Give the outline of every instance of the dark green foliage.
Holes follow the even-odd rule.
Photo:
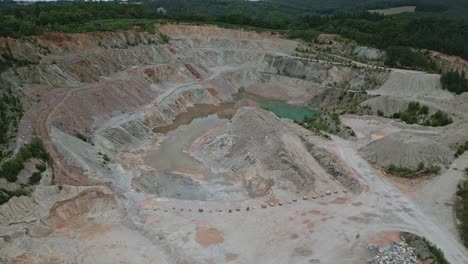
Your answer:
[[[421,105],[420,111],[419,109],[418,115],[428,115],[429,113],[429,108],[427,106],[423,105],[422,107]]]
[[[25,196],[29,195],[29,189],[25,187],[19,187],[19,188],[13,191],[9,191],[5,189],[1,188],[0,191],[0,204],[2,204],[6,202],[12,197],[16,196],[17,197],[21,196]]]
[[[76,132],[75,134],[75,138],[76,137],[81,140],[85,142],[90,143],[92,142],[90,138],[78,132]]]
[[[461,155],[466,151],[468,150],[468,141],[464,141],[466,142],[463,144],[458,145],[457,148],[455,155],[455,157],[457,157]]]
[[[386,168],[386,172],[393,175],[404,176],[405,176],[416,173],[418,171],[415,169],[404,167],[398,167],[393,164],[391,164]]]
[[[436,50],[446,53],[468,58],[468,35],[460,32],[468,32],[468,22],[444,17],[408,15],[404,16],[385,16],[366,12],[352,13],[339,12],[340,8],[328,10],[317,9],[316,15],[312,15],[307,4],[292,5],[284,0],[251,2],[238,0],[218,0],[204,1],[188,0],[180,1],[157,0],[145,2],[141,5],[111,3],[38,3],[28,6],[0,9],[0,36],[9,36],[16,37],[41,34],[45,32],[76,32],[129,29],[138,24],[134,20],[154,21],[159,18],[174,21],[199,22],[217,24],[225,26],[232,25],[272,30],[310,41],[319,33],[339,34],[346,38],[355,40],[360,43],[389,51],[389,63],[406,67],[417,67],[426,68],[429,63],[403,46]],[[385,7],[393,5],[363,0],[358,8],[344,8],[355,11],[373,7]],[[155,10],[162,6],[169,10],[167,15],[159,13]],[[355,7],[355,1],[338,0],[342,3],[346,2]],[[401,4],[401,0],[386,0],[395,4]],[[154,27],[148,26],[148,30],[153,31]],[[326,3],[319,1],[322,7]]]
[[[397,47],[393,47],[389,47],[386,51],[386,55],[384,63],[388,66],[392,67],[403,68],[417,69],[433,71],[437,71],[437,67],[434,62],[430,61],[431,60],[419,52],[411,50],[411,48],[398,46]]]
[[[454,93],[459,94],[466,92],[468,92],[468,80],[466,79],[465,72],[451,71],[449,71],[441,75],[441,79],[440,80],[442,84],[442,88]]]
[[[446,113],[439,110],[435,113],[436,114],[431,115],[429,119],[424,122],[424,125],[432,126],[435,127],[444,126],[449,124],[453,122],[453,121],[450,116]]]
[[[459,229],[460,231],[460,235],[465,246],[468,247],[468,181],[466,180],[465,180],[458,185],[458,189],[457,193],[456,193],[459,199],[457,203],[457,216],[460,221]],[[467,176],[468,174],[468,168],[465,169]]]
[[[6,179],[10,182],[16,182],[18,173],[24,168],[23,162],[24,161],[20,158],[17,159],[13,159],[6,162],[1,166],[0,175],[0,177],[2,177]]]
[[[378,116],[384,116],[384,114],[382,110],[378,110],[377,113]]]
[[[40,163],[36,165],[36,169],[41,172],[44,172],[46,169],[46,165],[42,163]]]
[[[107,154],[104,154],[103,157],[103,159],[105,162],[109,162],[110,160],[110,159]]]
[[[450,264],[445,257],[444,253],[435,245],[423,237],[420,237],[416,235],[408,233],[402,233],[402,236],[405,240],[411,247],[415,248],[416,252],[415,252],[418,256],[418,260],[423,261],[421,262],[425,263]],[[425,259],[421,259],[421,255],[427,256],[427,250],[431,253]]]
[[[38,138],[33,138],[30,144],[23,146],[19,152],[17,153],[15,157],[7,161],[1,166],[0,171],[0,177],[6,178],[9,182],[16,182],[18,173],[24,168],[23,162],[30,158],[35,158],[40,159],[46,162],[50,161],[50,158],[43,145],[41,140]]]
[[[35,184],[39,183],[39,180],[40,182],[42,176],[41,172],[35,172],[31,175],[33,176],[30,176],[29,180],[29,184],[31,185],[35,185]]]
[[[140,5],[124,5],[116,3],[103,3],[38,3],[33,5],[3,9],[0,13],[0,36],[7,36],[16,37],[41,34],[48,31],[75,32],[100,30],[99,25],[95,23],[94,28],[84,28],[83,26],[90,22],[98,20],[114,19],[156,19],[162,16],[155,11],[149,11]],[[141,27],[144,30],[154,31],[154,29],[145,25],[133,24]]]
[[[386,172],[390,174],[405,177],[410,176],[414,174],[427,173],[433,174],[437,174],[441,171],[441,167],[436,165],[432,165],[428,167],[426,167],[421,161],[416,169],[405,167],[399,167],[393,164],[391,164],[386,168]]]
[[[2,146],[6,145],[9,141],[10,136],[12,135],[17,125],[18,121],[22,114],[22,105],[20,101],[20,97],[15,94],[12,89],[7,83],[0,80],[0,151],[2,150]],[[3,158],[3,154],[0,154],[0,162]]]
[[[449,124],[453,122],[452,118],[446,113],[439,110],[432,115],[428,116],[429,112],[429,108],[424,105],[420,105],[419,102],[410,102],[406,111],[398,113],[395,113],[391,116],[394,118],[398,118],[406,123],[411,124],[417,124],[427,126],[431,126],[435,127],[444,126]]]
[[[170,39],[167,35],[161,33],[160,36],[163,43],[169,43]]]
[[[22,60],[16,59],[12,57],[9,50],[8,51],[8,52],[1,55],[0,58],[0,73],[4,71],[9,68],[14,67],[21,67],[29,65],[38,64],[27,60]]]

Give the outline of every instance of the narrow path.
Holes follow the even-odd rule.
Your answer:
[[[39,136],[42,140],[45,148],[51,157],[53,164],[54,178],[54,182],[59,184],[80,185],[86,186],[91,185],[95,185],[98,183],[93,183],[87,179],[87,177],[82,174],[79,168],[74,168],[68,165],[58,152],[53,143],[50,135],[52,122],[52,116],[56,111],[70,95],[74,91],[80,90],[80,88],[67,90],[65,89],[57,89],[50,92],[59,94],[54,101],[49,104],[47,108],[38,115],[36,122],[36,126]]]

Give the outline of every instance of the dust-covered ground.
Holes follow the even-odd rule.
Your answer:
[[[49,48],[50,52],[37,58],[39,64],[3,73],[2,78],[14,84],[27,95],[40,90],[40,100],[34,100],[20,123],[17,143],[21,145],[30,139],[34,130],[41,137],[53,160],[53,180],[43,180],[30,196],[15,197],[0,207],[0,262],[10,263],[364,263],[373,256],[366,247],[382,235],[403,231],[423,236],[441,248],[450,263],[467,263],[468,255],[458,236],[453,208],[456,186],[468,164],[468,153],[454,158],[456,145],[468,139],[468,105],[465,94],[455,96],[441,89],[438,75],[419,72],[371,67],[356,62],[353,66],[301,57],[294,51],[301,43],[275,35],[207,26],[173,25],[157,25],[157,34],[130,32],[39,36],[33,41]],[[412,100],[429,106],[431,114],[440,109],[450,114],[455,122],[447,126],[435,128],[412,125],[384,117],[343,114],[339,120],[355,132],[355,136],[345,139],[333,135],[321,136],[261,108],[259,103],[248,99],[237,100],[236,96],[240,91],[302,107],[325,104],[331,109],[341,103],[334,96],[344,91],[363,94],[361,105],[384,112],[385,116],[404,110]],[[391,164],[416,167],[420,162],[442,165],[441,173],[412,181],[389,176],[381,169]],[[10,46],[15,56],[25,58],[35,53],[33,44],[2,38],[2,44]],[[170,37],[169,43],[160,42],[161,33]],[[76,133],[86,136],[87,141],[77,138]]]

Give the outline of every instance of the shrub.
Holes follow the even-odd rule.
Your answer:
[[[29,178],[29,183],[30,185],[34,185],[38,183],[39,183],[40,179],[41,181],[42,176],[41,172],[34,172]]]
[[[441,167],[437,165],[432,165],[426,168],[423,162],[421,162],[416,169],[405,167],[399,167],[393,164],[391,164],[386,168],[386,172],[393,175],[402,176],[406,176],[417,173],[426,173],[437,174],[441,171]]]
[[[78,132],[76,132],[75,135],[75,137],[83,141],[88,143],[91,142],[89,138],[86,136]]]
[[[468,150],[468,141],[465,141],[465,143],[457,146],[457,151],[456,149],[455,157],[457,157],[461,155],[466,151]]]
[[[468,92],[468,81],[465,76],[464,72],[453,71],[449,71],[443,74],[442,74],[440,79],[442,86],[442,88],[454,93],[459,94],[466,92]]]
[[[437,112],[430,117],[427,121],[429,122],[430,126],[436,127],[440,126],[444,126],[449,124],[453,122],[453,121],[450,116],[446,113],[439,110]]]
[[[393,175],[395,175],[404,176],[412,174],[416,172],[417,171],[411,168],[403,167],[397,167],[396,165],[392,164],[391,164],[387,167],[386,172]]]
[[[46,170],[46,165],[42,163],[38,163],[40,164],[36,164],[36,166],[35,166],[38,171],[43,172]]]
[[[398,118],[405,122],[409,124],[417,124],[427,126],[431,126],[435,127],[448,125],[453,122],[452,118],[446,113],[439,110],[431,116],[428,116],[429,110],[428,106],[422,105],[418,102],[412,101],[414,102],[410,102],[407,108],[404,112],[395,113],[391,116],[394,118]]]
[[[427,106],[423,105],[420,109],[418,114],[421,115],[428,115],[429,111],[429,108]]]

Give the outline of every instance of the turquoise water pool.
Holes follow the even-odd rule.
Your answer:
[[[311,110],[307,108],[293,105],[286,103],[286,102],[273,99],[270,99],[251,94],[244,91],[240,91],[236,96],[236,100],[247,99],[254,101],[260,104],[260,106],[264,109],[272,112],[276,115],[281,118],[285,118],[297,121],[302,121],[306,117],[311,117],[316,115],[316,111]]]

